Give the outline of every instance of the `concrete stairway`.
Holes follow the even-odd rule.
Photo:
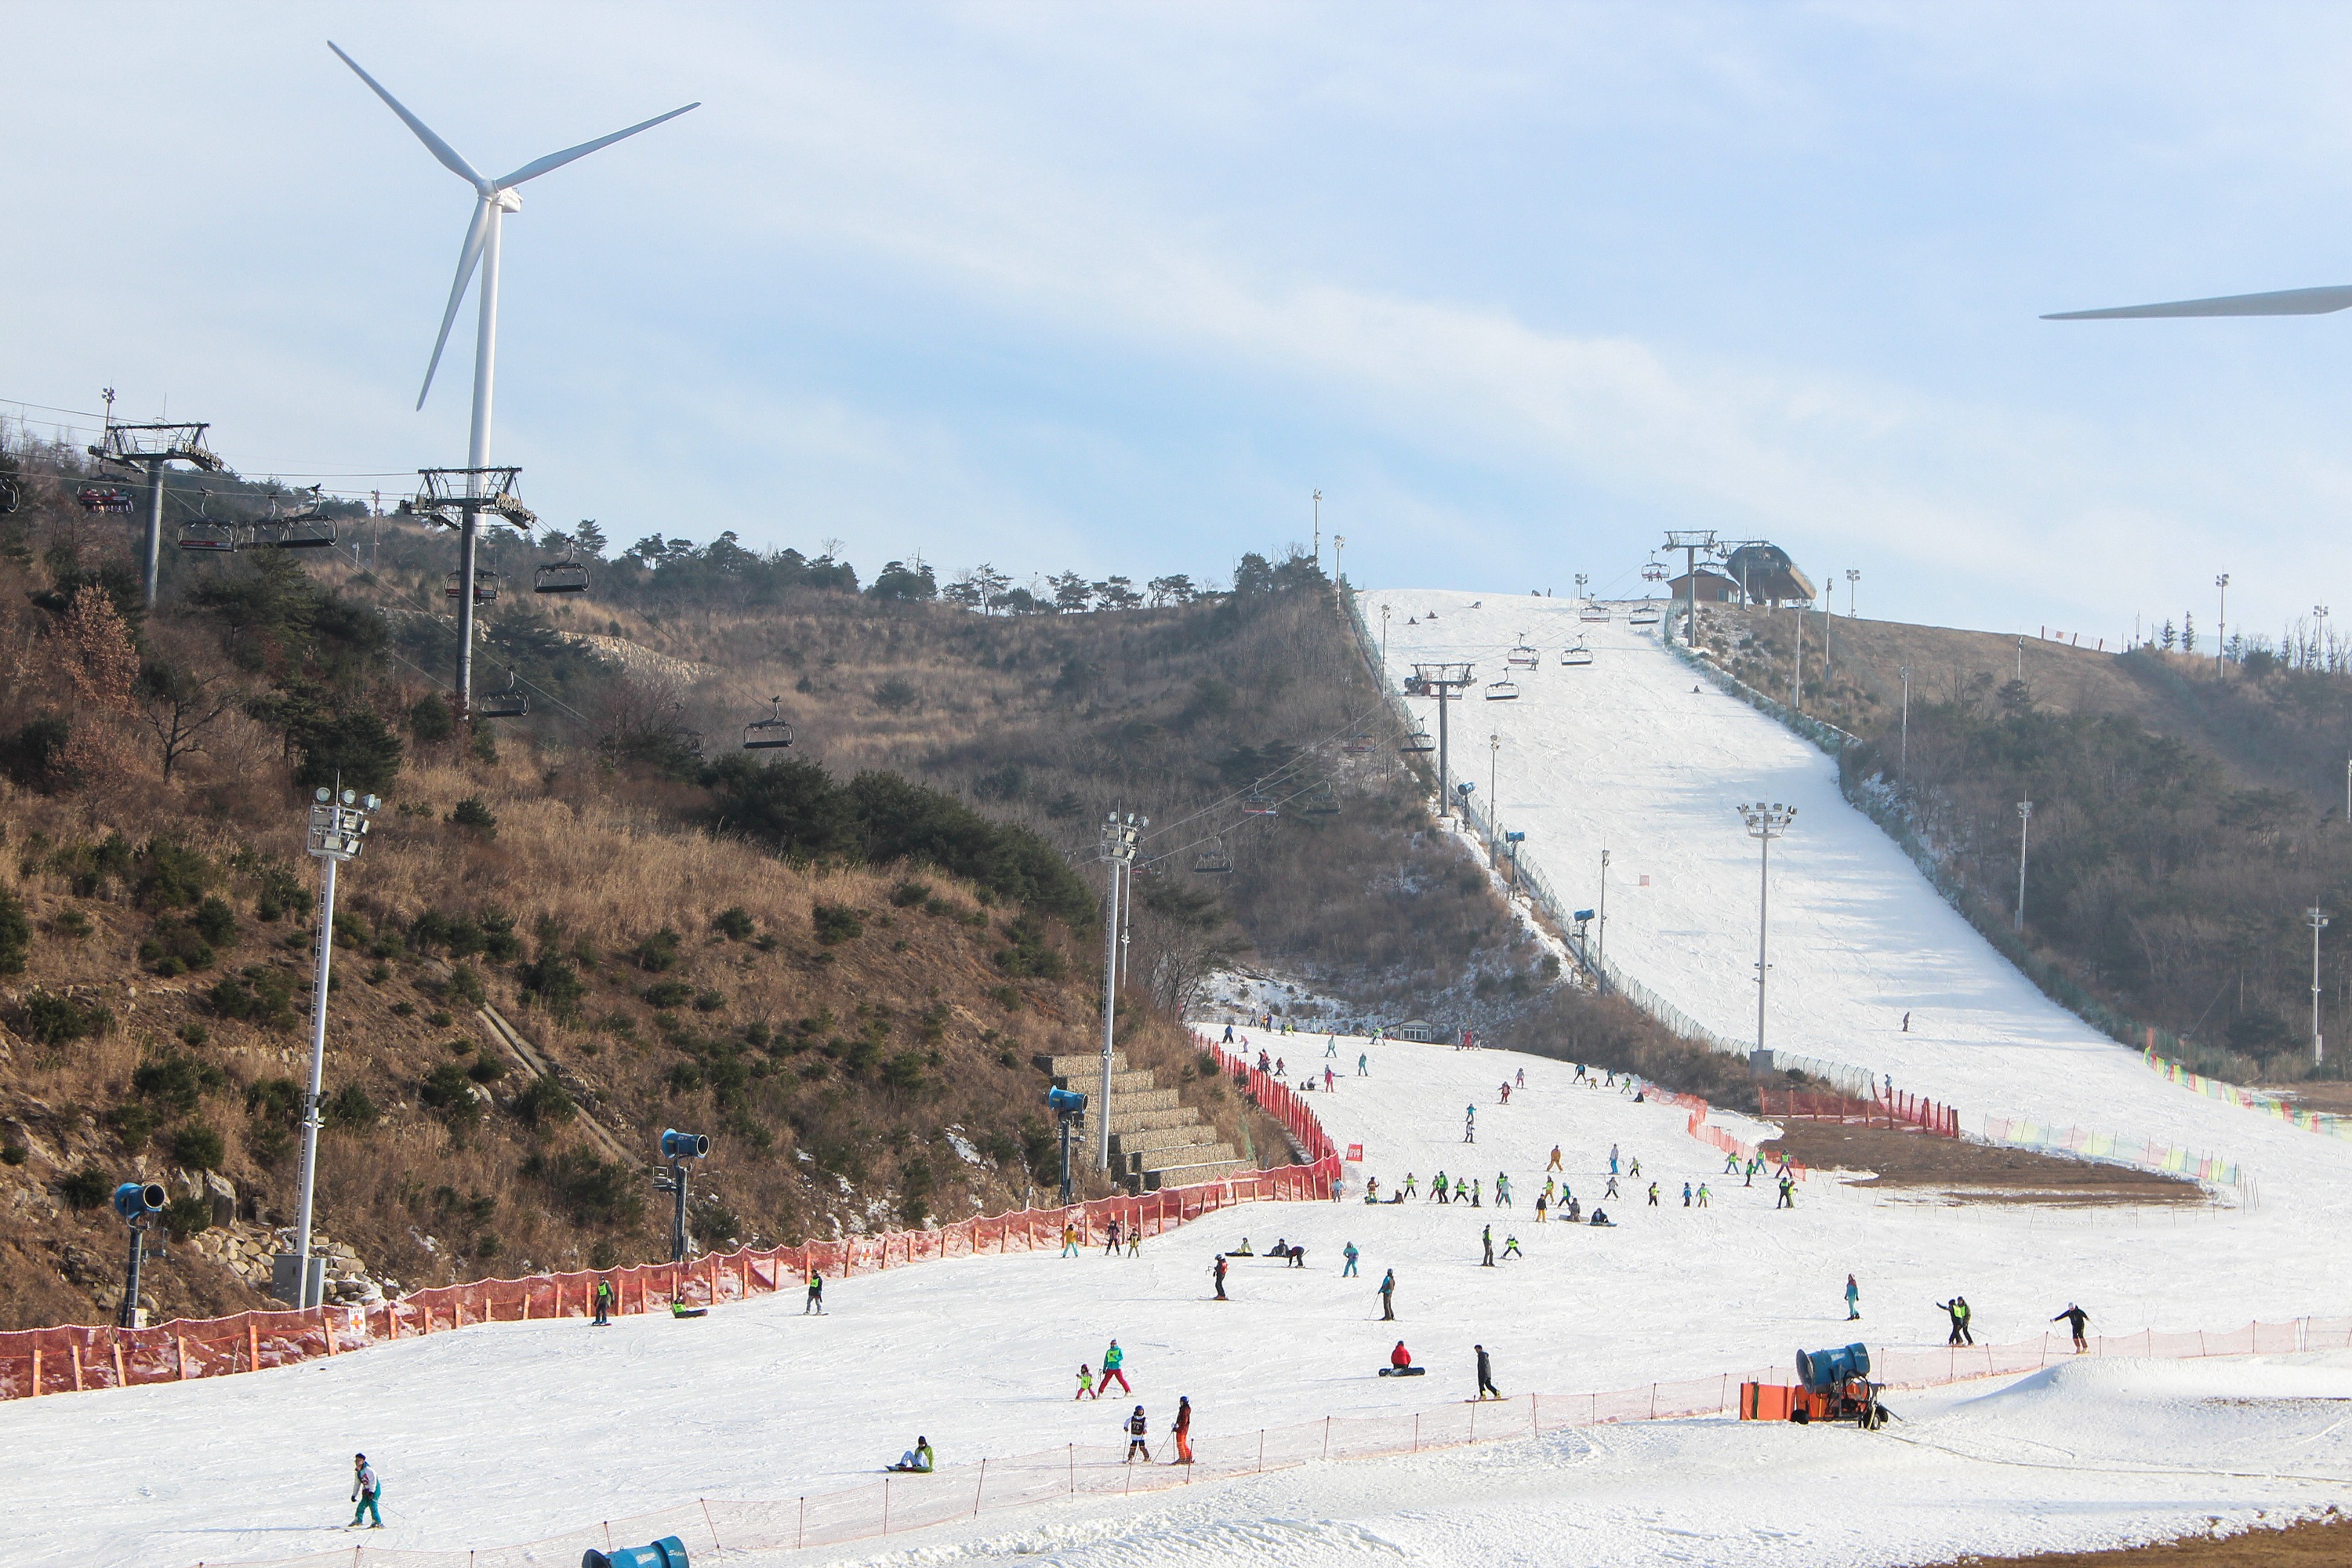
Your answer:
[[[1130,1068],[1123,1052],[1114,1052],[1108,1120],[1113,1171],[1130,1191],[1139,1193],[1222,1179],[1255,1171],[1255,1163],[1239,1158],[1229,1144],[1220,1141],[1197,1107],[1182,1104],[1177,1089],[1159,1088],[1153,1070]],[[1035,1065],[1049,1074],[1054,1085],[1089,1095],[1088,1115],[1100,1115],[1101,1058],[1097,1054],[1034,1057]]]

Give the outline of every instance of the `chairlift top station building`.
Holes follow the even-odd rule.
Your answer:
[[[1675,599],[1696,597],[1698,602],[1759,605],[1810,604],[1819,596],[1817,585],[1797,567],[1786,551],[1766,541],[1748,541],[1731,547],[1719,565],[1703,566],[1671,579],[1668,585]]]

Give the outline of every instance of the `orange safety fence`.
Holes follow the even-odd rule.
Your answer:
[[[946,1467],[928,1475],[889,1475],[835,1491],[772,1500],[702,1500],[504,1547],[422,1550],[352,1546],[297,1556],[233,1563],[200,1563],[194,1568],[531,1568],[576,1563],[588,1548],[603,1552],[676,1534],[695,1552],[828,1549],[1066,1498],[1152,1494],[1200,1481],[1226,1479],[1320,1462],[1381,1458],[1641,1420],[1732,1415],[1741,1383],[1787,1384],[1790,1369],[1771,1367],[1650,1384],[1602,1393],[1531,1395],[1381,1414],[1326,1417],[1265,1428],[1223,1427],[1212,1413],[1197,1413],[1191,1436],[1196,1462],[1178,1467],[1163,1429],[1150,1436],[1153,1464],[1125,1464],[1123,1445],[1078,1445]],[[2283,1323],[2252,1323],[2227,1332],[2153,1331],[2091,1338],[2087,1355],[2187,1358],[2352,1349],[2352,1319],[2305,1318]],[[1872,1377],[1888,1387],[1913,1388],[2032,1371],[2073,1358],[2066,1336],[2048,1334],[2006,1345],[1874,1350]]]
[[[1328,1198],[1339,1172],[1335,1158],[1191,1186],[973,1219],[929,1229],[703,1256],[686,1263],[643,1265],[430,1288],[370,1306],[254,1311],[217,1319],[178,1321],[152,1328],[65,1327],[0,1332],[0,1399],[194,1379],[286,1365],[404,1338],[488,1322],[591,1316],[597,1283],[610,1281],[618,1314],[661,1310],[675,1298],[702,1307],[802,1288],[811,1271],[836,1279],[941,1258],[1059,1249],[1066,1223],[1076,1226],[1081,1245],[1097,1244],[1116,1221],[1124,1232],[1156,1236],[1237,1203]]]

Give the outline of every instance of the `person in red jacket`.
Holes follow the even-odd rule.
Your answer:
[[[1412,1364],[1411,1356],[1403,1342],[1400,1340],[1396,1344],[1391,1353],[1391,1368],[1401,1371],[1410,1368]]]
[[[1188,1465],[1193,1462],[1189,1436],[1192,1414],[1188,1396],[1181,1397],[1171,1433],[1177,1452],[1175,1463]]]

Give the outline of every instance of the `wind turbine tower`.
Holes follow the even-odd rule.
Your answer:
[[[465,294],[478,264],[481,273],[468,453],[460,493],[449,494],[436,479],[456,479],[449,470],[425,470],[426,484],[416,510],[446,521],[448,509],[460,512],[459,650],[453,693],[460,718],[468,715],[474,634],[477,544],[479,515],[487,510],[526,528],[530,519],[507,491],[515,469],[490,470],[490,441],[503,217],[520,210],[519,185],[700,106],[693,102],[603,137],[539,158],[496,180],[482,174],[331,40],[328,46],[409,128],[442,164],[473,187],[478,196],[438,334],[416,405],[421,411]]]

